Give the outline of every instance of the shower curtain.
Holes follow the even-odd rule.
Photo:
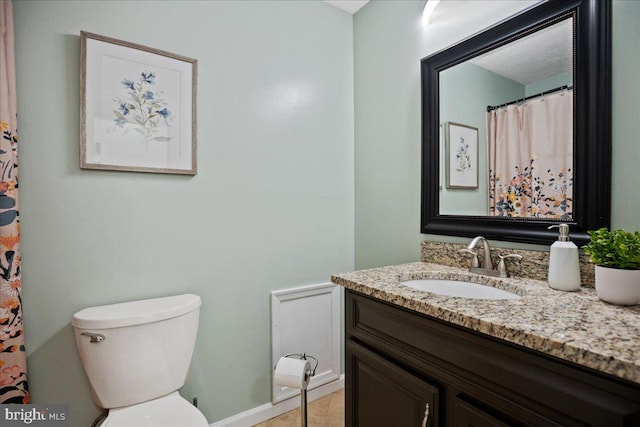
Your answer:
[[[573,177],[573,90],[559,92],[529,101],[522,105],[511,105],[488,112],[489,182],[489,214],[493,216],[524,217],[533,217],[553,219],[570,219],[572,215]]]
[[[0,404],[13,403],[29,403],[22,309],[19,212],[18,203],[17,111],[15,71],[14,36],[12,2],[8,0],[0,0]]]

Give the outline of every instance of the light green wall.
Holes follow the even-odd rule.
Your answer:
[[[612,96],[612,137],[613,141],[612,178],[613,182],[612,203],[612,227],[640,231],[640,193],[637,186],[640,181],[640,110],[638,103],[640,96],[640,50],[637,46],[640,42],[640,2],[634,0],[622,1],[618,0],[613,2],[613,60],[612,81],[613,85]]]
[[[354,269],[353,102],[352,16],[323,2],[163,1],[14,1],[14,5],[20,126],[20,178],[25,323],[31,389],[35,403],[71,403],[72,427],[87,427],[100,412],[93,402],[76,350],[70,322],[73,313],[88,306],[189,292],[201,295],[203,302],[198,340],[189,381],[182,393],[188,399],[197,394],[201,409],[211,423],[270,401],[270,290],[330,281],[330,274]],[[198,58],[198,175],[194,177],[84,170],[79,169],[79,37],[80,29]]]
[[[440,204],[440,210],[442,214],[474,215],[488,215],[488,184],[487,105],[499,105],[524,96],[525,89],[523,85],[480,67],[469,62],[463,62],[440,73],[440,111],[441,133],[443,142],[445,133],[443,125],[448,121],[478,128],[478,189],[447,189],[444,178],[441,183]],[[441,154],[445,157],[445,150],[441,148]],[[463,103],[454,101],[463,99]]]
[[[535,1],[499,2],[478,0],[472,16],[441,16],[437,6],[432,17],[432,24],[424,27],[421,18],[424,3],[420,1],[371,1],[354,16],[355,151],[356,215],[356,268],[363,268],[420,260],[420,242],[425,238],[420,232],[420,157],[421,135],[420,60],[482,30],[491,24],[535,3]]]
[[[525,95],[528,96],[535,95],[548,90],[557,88],[565,85],[568,86],[573,86],[573,73],[570,72],[566,73],[562,73],[537,82],[530,83],[525,86]]]
[[[419,260],[419,242],[425,239],[441,241],[467,242],[464,238],[420,234],[420,110],[420,59],[449,46],[499,20],[507,17],[528,5],[524,2],[478,2],[477,15],[446,17],[433,15],[432,24],[425,28],[421,22],[422,2],[398,1],[375,1],[367,4],[354,18],[356,224],[356,268],[363,268]],[[636,187],[640,179],[640,169],[637,165],[640,154],[638,109],[637,101],[640,90],[640,50],[636,49],[640,38],[640,2],[615,0],[613,6],[613,145],[612,227],[640,230],[640,196]],[[496,241],[499,246],[537,248],[544,247]]]

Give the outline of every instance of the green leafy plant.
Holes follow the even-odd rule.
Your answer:
[[[598,230],[587,231],[592,240],[583,247],[586,254],[590,256],[590,261],[600,266],[619,269],[636,270],[640,269],[640,232],[628,232],[624,230],[609,231],[606,227]]]

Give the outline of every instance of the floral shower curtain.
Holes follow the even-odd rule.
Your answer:
[[[8,0],[0,0],[0,403],[29,403],[22,309],[20,251],[20,233],[18,199],[17,112],[15,69],[14,36],[12,2]]]
[[[489,180],[489,214],[493,216],[526,217],[534,217],[554,219],[570,219],[572,215],[573,175],[573,91],[569,90],[538,98],[521,105],[511,105],[488,112]]]

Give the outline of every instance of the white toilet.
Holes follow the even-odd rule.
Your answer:
[[[174,296],[93,307],[82,310],[73,315],[72,323],[81,360],[90,383],[95,401],[102,408],[109,409],[108,414],[101,427],[209,427],[206,419],[198,409],[179,395],[178,391],[185,383],[196,339],[201,301],[199,296],[191,294]]]

